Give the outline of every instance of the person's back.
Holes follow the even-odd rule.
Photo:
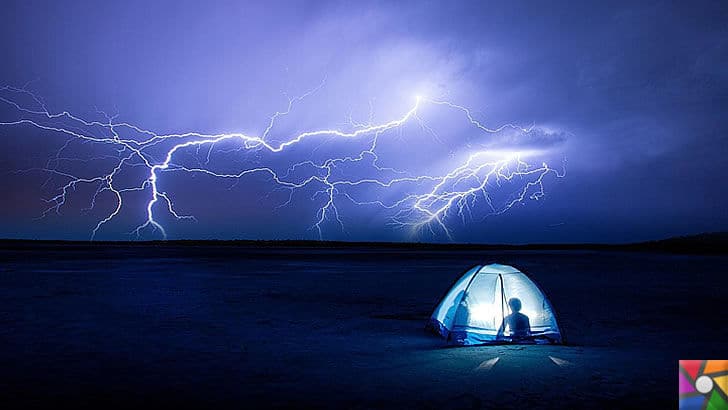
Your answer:
[[[518,312],[514,312],[506,317],[505,322],[510,330],[512,338],[513,337],[521,338],[530,336],[530,325],[529,318],[522,313]]]
[[[527,338],[531,336],[530,322],[528,316],[520,312],[522,305],[520,299],[516,298],[511,298],[508,302],[512,312],[511,314],[505,317],[497,334],[497,339],[501,339],[503,337],[505,329],[508,328],[510,332],[510,336],[512,340],[517,340]]]

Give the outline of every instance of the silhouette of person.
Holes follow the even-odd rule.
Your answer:
[[[467,311],[467,303],[465,300],[465,291],[460,291],[456,297],[455,297],[453,305],[449,308],[445,315],[446,321],[448,321],[454,325],[456,321],[456,314],[458,313],[458,309],[462,307],[466,313]],[[460,321],[463,320],[459,317]]]
[[[468,324],[468,304],[466,300],[467,296],[465,291],[460,291],[456,297],[455,297],[453,305],[447,310],[445,317],[446,322],[448,322],[451,327],[447,337],[448,342],[452,340],[452,332],[456,326],[462,326]]]
[[[520,312],[522,304],[519,298],[512,298],[507,302],[512,312],[511,314],[505,317],[498,332],[497,339],[502,339],[507,326],[510,331],[511,335],[511,340],[515,341],[525,339],[531,336],[530,322],[528,316]]]

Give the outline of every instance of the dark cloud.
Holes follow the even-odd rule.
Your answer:
[[[470,146],[541,150],[552,164],[567,163],[567,177],[548,181],[545,200],[520,207],[515,213],[460,227],[460,239],[476,241],[621,241],[728,228],[728,194],[719,187],[728,167],[726,137],[728,98],[728,8],[724,2],[508,2],[263,2],[256,4],[233,2],[130,2],[102,4],[88,0],[69,3],[19,1],[6,3],[0,21],[0,50],[9,62],[0,66],[0,82],[17,86],[36,79],[31,85],[56,112],[67,108],[94,118],[97,108],[121,114],[119,118],[162,132],[195,130],[262,132],[270,114],[286,106],[282,90],[298,96],[326,79],[325,87],[280,124],[279,134],[342,124],[350,116],[365,120],[368,116],[380,121],[402,114],[416,92],[470,106],[478,119],[492,127],[507,123],[536,126],[530,133],[506,132],[487,140],[459,130],[447,113],[426,109],[422,117],[449,144],[448,149],[422,149],[421,155],[436,166]],[[0,129],[6,148],[0,160],[8,195],[0,205],[0,236],[83,237],[95,215],[69,211],[67,217],[33,220],[43,208],[42,175],[17,176],[6,172],[42,163],[65,140],[17,127]],[[226,211],[199,200],[207,195],[230,193],[226,200],[240,204],[228,218],[208,218],[206,223],[179,229],[178,236],[207,236],[213,231],[224,237],[300,237],[301,227],[288,211],[264,212],[273,202],[246,200],[263,194],[265,183],[252,182],[248,190],[230,191],[170,178],[169,184],[197,184],[205,195],[181,194],[190,208],[212,216]],[[365,211],[350,218],[353,226],[349,239],[398,239],[400,234],[373,224],[357,226],[357,220],[371,220]],[[384,146],[383,161],[410,161],[394,146]],[[16,114],[5,105],[0,110],[0,121]],[[256,222],[247,222],[246,215],[256,215]]]

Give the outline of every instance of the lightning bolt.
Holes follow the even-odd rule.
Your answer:
[[[59,214],[79,186],[88,185],[96,188],[85,211],[95,210],[97,198],[107,193],[115,200],[115,206],[95,224],[90,234],[91,241],[128,206],[128,196],[133,193],[145,195],[143,218],[129,233],[137,238],[152,234],[167,240],[168,233],[159,219],[160,212],[179,220],[197,221],[194,216],[180,213],[175,206],[174,194],[160,187],[160,178],[169,173],[200,174],[237,183],[252,175],[266,175],[276,189],[289,190],[289,198],[278,207],[288,206],[293,200],[293,193],[310,186],[315,189],[311,199],[320,203],[312,216],[311,228],[322,239],[326,222],[333,222],[345,229],[340,208],[344,201],[359,207],[376,207],[389,213],[391,226],[409,229],[415,235],[425,232],[435,235],[441,233],[452,240],[451,219],[460,219],[463,223],[477,215],[482,203],[486,210],[484,217],[501,214],[528,200],[538,200],[545,195],[544,180],[550,175],[560,178],[566,175],[544,163],[536,167],[524,161],[529,152],[474,151],[451,167],[449,172],[438,174],[417,174],[381,164],[378,149],[379,141],[409,123],[418,124],[422,130],[439,140],[435,131],[418,115],[424,105],[455,111],[476,133],[497,134],[506,129],[528,134],[534,125],[526,128],[511,124],[491,128],[480,122],[468,108],[446,101],[417,96],[413,104],[398,117],[382,123],[373,123],[373,106],[370,100],[369,122],[358,123],[349,118],[348,129],[329,128],[302,132],[275,143],[270,138],[278,119],[291,113],[294,107],[323,87],[323,83],[300,97],[289,98],[286,109],[272,114],[262,134],[230,133],[211,134],[200,132],[159,134],[100,112],[106,121],[84,119],[67,111],[51,113],[42,99],[26,88],[0,87],[0,101],[19,113],[19,119],[0,122],[1,127],[25,126],[61,135],[67,139],[45,166],[16,171],[22,173],[37,171],[48,175],[45,186],[58,179],[63,181],[52,196],[44,200],[48,205],[39,218],[55,213]],[[364,146],[350,155],[335,155],[319,161],[311,159],[292,163],[284,172],[271,165],[257,165],[262,154],[277,156],[309,140],[323,146],[332,141],[359,141]],[[212,154],[239,154],[247,165],[234,172],[222,172],[213,167]],[[104,155],[81,157],[69,155],[76,142],[102,147]],[[365,165],[371,173],[361,177],[343,177],[341,168],[353,165]],[[363,188],[392,191],[392,195],[367,199],[356,193]],[[129,184],[120,174],[142,168],[143,174],[136,183]],[[88,176],[63,165],[75,162],[85,164],[84,170],[92,169],[95,174]],[[493,192],[508,189],[505,200],[494,201]],[[185,155],[195,155],[198,163],[192,165],[178,158]],[[33,108],[16,102],[20,97],[32,99]],[[258,160],[250,159],[247,154],[258,154]]]

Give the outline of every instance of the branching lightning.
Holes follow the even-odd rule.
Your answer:
[[[343,231],[345,223],[341,213],[341,204],[347,201],[356,207],[375,207],[388,213],[391,225],[409,229],[415,234],[425,231],[453,239],[452,220],[465,222],[484,212],[472,212],[485,207],[485,216],[502,214],[518,204],[545,196],[544,183],[547,176],[563,177],[563,173],[544,163],[536,167],[524,161],[529,152],[504,152],[481,149],[470,153],[441,174],[411,173],[407,170],[381,164],[378,148],[379,141],[409,123],[419,124],[422,131],[437,139],[437,135],[418,114],[425,105],[456,112],[473,131],[487,136],[507,129],[528,134],[533,128],[507,124],[492,128],[482,124],[468,108],[449,102],[420,96],[397,117],[381,123],[373,123],[371,112],[367,123],[357,123],[350,119],[348,129],[330,128],[301,132],[274,143],[270,138],[278,120],[292,112],[294,106],[318,90],[323,84],[304,95],[288,99],[287,108],[271,116],[264,131],[259,136],[239,132],[214,134],[199,132],[160,134],[126,122],[116,122],[115,117],[100,113],[107,121],[86,120],[67,111],[52,113],[40,98],[25,88],[2,87],[0,100],[18,112],[20,118],[0,123],[4,127],[26,126],[64,136],[67,140],[45,166],[17,172],[39,171],[48,175],[47,185],[59,178],[63,182],[51,197],[44,199],[48,206],[40,217],[61,212],[78,187],[84,185],[96,187],[86,210],[96,209],[98,197],[109,194],[116,205],[95,224],[89,234],[92,240],[127,207],[138,205],[127,200],[131,193],[142,194],[146,198],[142,204],[145,217],[129,232],[136,237],[168,237],[159,217],[163,212],[177,220],[197,221],[196,217],[179,212],[173,194],[163,189],[159,181],[170,173],[199,174],[218,179],[239,182],[253,175],[264,175],[270,178],[272,189],[289,190],[289,198],[280,207],[291,204],[294,191],[313,189],[312,201],[317,204],[311,216],[311,228],[323,239],[326,223],[336,223]],[[257,153],[280,156],[295,146],[307,143],[323,144],[336,140],[356,140],[363,144],[357,151],[320,160],[291,161],[287,170],[281,171],[270,165],[249,164],[234,172],[215,170],[212,152]],[[67,153],[73,141],[102,146],[111,150],[112,154],[81,157]],[[339,168],[356,163],[367,165],[367,175],[343,177]],[[143,176],[133,184],[120,181],[119,174],[132,169],[144,169]],[[362,188],[391,191],[392,195],[372,198],[363,197],[356,192]],[[84,162],[86,170],[95,172],[92,176],[82,175],[63,166],[71,161]],[[493,201],[493,191],[509,189],[505,200]],[[30,108],[17,102],[19,96],[32,99],[34,107]],[[195,165],[179,159],[182,155],[195,155],[198,159]]]

